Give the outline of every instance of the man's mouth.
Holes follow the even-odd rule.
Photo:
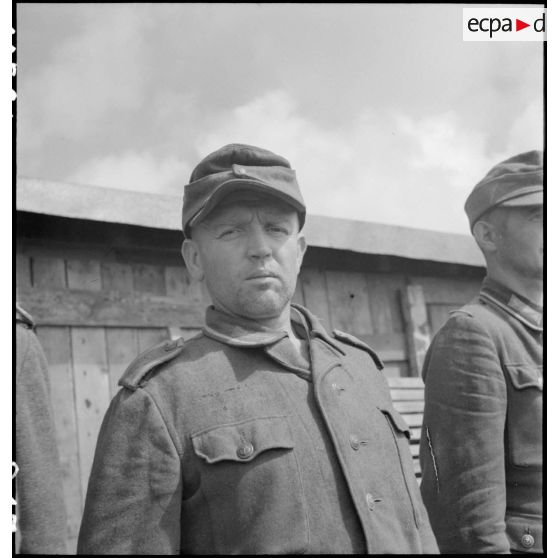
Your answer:
[[[274,273],[270,271],[264,270],[260,271],[258,271],[253,273],[246,278],[249,279],[254,279],[273,278],[278,278],[277,274]]]

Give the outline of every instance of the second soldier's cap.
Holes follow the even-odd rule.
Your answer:
[[[487,211],[497,206],[527,206],[543,204],[543,153],[539,150],[534,150],[516,155],[494,166],[481,181],[477,184],[469,195],[465,203],[465,211],[469,220],[471,230],[477,220]]]
[[[296,174],[286,159],[267,150],[258,147],[242,144],[229,144],[206,156],[194,169],[189,182],[184,188],[184,194],[182,218],[182,228],[187,238],[191,226],[200,223],[218,204],[225,196],[236,190],[252,190],[276,197],[293,207],[298,212],[300,228],[304,225],[306,209],[296,178]]]

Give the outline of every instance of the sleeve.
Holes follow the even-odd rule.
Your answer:
[[[422,473],[421,491],[441,553],[508,553],[510,548],[505,532],[506,491],[504,437],[507,400],[505,381],[495,346],[489,334],[474,317],[463,314],[455,314],[436,336],[427,354],[423,370],[425,382],[425,408],[420,451],[420,458]]]
[[[180,550],[180,519],[182,486],[181,461],[176,447],[153,397],[143,388],[133,391],[123,388],[114,397],[104,418],[97,442],[78,541],[78,554],[178,554]]]
[[[15,459],[19,469],[16,479],[16,511],[18,528],[20,536],[20,553],[37,554],[54,554],[66,552],[65,541],[66,519],[60,463],[56,444],[54,423],[51,410],[47,362],[39,342],[33,332],[21,326],[16,326],[16,454]]]

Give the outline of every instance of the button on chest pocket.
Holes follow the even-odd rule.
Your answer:
[[[542,394],[543,384],[542,367],[531,364],[505,364],[504,368],[508,379],[508,397],[506,431],[506,439],[508,447],[508,461],[513,465],[519,467],[542,467]]]
[[[265,548],[277,548],[291,552],[304,552],[308,539],[306,504],[295,449],[295,445],[288,418],[283,415],[257,418],[235,423],[216,426],[191,436],[194,451],[200,460],[201,489],[211,517],[218,551],[227,553],[246,552],[265,552]]]

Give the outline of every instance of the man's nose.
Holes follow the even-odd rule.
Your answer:
[[[254,227],[249,235],[248,252],[249,257],[258,259],[267,257],[271,255],[272,251],[269,239],[263,229],[259,227]]]

